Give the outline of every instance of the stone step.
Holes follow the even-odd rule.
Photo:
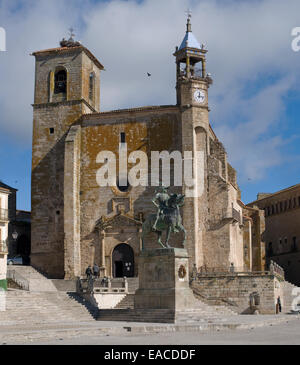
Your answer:
[[[214,318],[221,317],[217,313],[203,310],[199,310],[195,309],[186,311],[182,311],[175,314],[174,311],[166,309],[156,309],[158,310],[150,309],[131,310],[129,309],[111,309],[109,310],[100,310],[98,318],[99,321],[120,321],[143,322],[151,322],[172,323],[175,321],[190,321],[190,322],[207,320],[207,318]]]
[[[128,310],[119,310],[113,309],[115,310],[104,310],[99,312],[99,316],[97,319],[100,321],[121,321],[144,322],[152,322],[154,321],[164,323],[168,323],[174,319],[174,315],[171,313],[156,313],[152,311],[148,313],[144,310],[143,313],[139,313],[133,310],[129,312]]]
[[[116,309],[125,309],[129,308],[133,309],[134,307],[134,294],[127,294],[125,298],[120,301],[115,308]]]
[[[35,292],[57,292],[57,290],[55,286],[52,281],[44,276],[31,266],[14,266],[13,268],[9,268],[9,270],[14,271],[19,275],[23,277],[29,284],[29,290]]]
[[[98,315],[98,310],[82,300],[76,293],[53,292],[49,293],[37,293],[27,292],[25,293],[21,290],[8,290],[6,293],[6,311],[0,313],[0,324],[17,322],[24,323],[39,323],[69,321],[73,323],[79,321],[94,321],[96,316]]]
[[[208,311],[211,310],[220,314],[227,315],[238,315],[238,313],[236,312],[228,306],[224,305],[223,303],[221,304],[215,303],[215,301],[210,301],[204,298],[201,294],[199,290],[199,289],[194,287],[192,290],[193,290],[193,292],[195,299],[203,304],[204,304]]]

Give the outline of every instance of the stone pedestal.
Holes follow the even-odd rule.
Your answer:
[[[141,252],[139,259],[139,289],[135,292],[134,309],[168,309],[174,311],[181,311],[193,307],[195,300],[189,285],[188,256],[187,250],[176,248],[170,248],[168,249],[157,249]]]

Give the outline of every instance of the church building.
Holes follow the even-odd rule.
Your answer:
[[[185,205],[181,208],[183,224],[186,230],[186,246],[189,256],[190,270],[196,265],[197,270],[228,270],[233,267],[238,271],[264,271],[265,261],[265,247],[262,238],[264,230],[264,212],[257,208],[247,207],[242,203],[235,170],[228,162],[226,151],[212,129],[209,119],[209,99],[208,90],[212,83],[211,75],[206,72],[206,49],[197,40],[192,32],[190,18],[188,18],[186,33],[180,46],[175,50],[177,99],[174,105],[151,106],[102,112],[100,105],[101,72],[104,68],[100,61],[86,48],[71,36],[69,40],[62,39],[60,47],[35,52],[35,87],[33,112],[31,264],[52,278],[72,279],[84,275],[86,267],[95,263],[99,265],[102,276],[117,277],[138,277],[138,260],[142,245],[141,240],[142,224],[149,214],[157,212],[152,202],[157,186],[121,186],[117,178],[114,186],[99,186],[96,173],[103,164],[96,158],[101,151],[111,151],[118,157],[120,144],[126,143],[129,155],[131,151],[144,151],[151,161],[151,151],[180,151],[184,157],[184,151],[201,152],[203,157],[201,167],[193,159],[194,177],[203,182],[203,189],[196,197],[185,196]],[[145,248],[158,247],[155,233],[151,233],[146,239]],[[169,191],[184,194],[187,186],[175,186],[171,180]],[[182,243],[181,234],[171,236],[170,244],[179,248]]]

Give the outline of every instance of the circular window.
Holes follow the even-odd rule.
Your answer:
[[[126,185],[120,185],[119,180],[118,178],[117,183],[117,187],[119,190],[119,191],[123,192],[127,192],[129,190],[130,186],[128,179]]]

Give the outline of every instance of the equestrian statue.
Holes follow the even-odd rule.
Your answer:
[[[169,241],[170,236],[171,232],[177,233],[181,231],[184,233],[183,247],[184,247],[186,238],[186,232],[182,224],[182,220],[179,207],[183,206],[185,196],[181,194],[169,194],[168,187],[160,187],[160,191],[156,191],[156,195],[152,201],[157,209],[157,213],[149,215],[143,224],[142,229],[142,249],[144,249],[144,240],[145,236],[151,232],[157,233],[158,239],[158,243],[164,248],[170,248]],[[163,243],[161,239],[163,231],[166,231],[166,241]]]

